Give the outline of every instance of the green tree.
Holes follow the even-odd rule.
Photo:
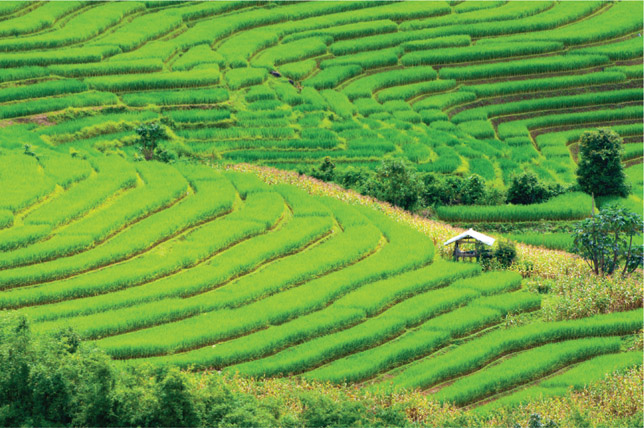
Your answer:
[[[622,266],[622,275],[629,274],[642,265],[642,246],[634,246],[633,241],[635,236],[641,236],[644,223],[641,217],[620,207],[614,206],[609,206],[596,215],[582,221],[577,224],[573,233],[574,242],[573,251],[581,256],[597,275],[609,275],[616,271]]]
[[[423,189],[423,184],[411,167],[404,161],[397,159],[385,159],[377,169],[374,177],[365,184],[365,191],[368,195],[373,196],[380,200],[385,201],[402,208],[407,209],[413,208],[416,204]]]
[[[311,171],[311,176],[317,179],[328,182],[333,181],[335,177],[335,165],[329,157],[325,157],[322,163]]]
[[[513,176],[507,193],[507,201],[508,203],[525,205],[544,202],[550,197],[550,193],[548,187],[539,181],[537,177],[531,173],[522,173],[522,174]]]
[[[158,395],[159,399],[159,425],[164,426],[185,427],[199,425],[199,418],[188,385],[187,375],[176,368],[172,368],[167,373],[164,379],[160,382]]]
[[[461,202],[466,205],[482,204],[485,202],[487,193],[485,180],[478,175],[472,174],[464,180],[461,189]]]
[[[601,129],[597,131],[586,131],[581,137],[577,180],[580,187],[584,192],[598,196],[611,195],[628,196],[629,190],[621,158],[623,150],[622,145],[623,141],[619,135],[610,129]]]
[[[157,160],[163,162],[170,163],[176,160],[177,155],[163,147],[160,142],[163,140],[168,138],[164,127],[157,123],[148,124],[142,125],[135,130],[139,138],[138,141],[138,149],[142,156],[146,161],[153,160]]]

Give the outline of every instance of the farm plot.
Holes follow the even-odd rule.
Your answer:
[[[435,260],[432,240],[368,208],[348,205],[337,200],[315,197],[288,185],[269,186],[251,174],[220,172],[205,166],[187,164],[129,163],[118,157],[87,153],[85,160],[71,157],[44,142],[37,147],[38,159],[4,147],[4,158],[38,170],[44,179],[32,182],[33,191],[3,208],[13,221],[0,230],[1,257],[0,282],[0,308],[18,309],[32,320],[34,332],[52,332],[71,325],[85,339],[91,340],[124,363],[213,368],[255,376],[298,374],[311,379],[336,382],[378,380],[383,373],[404,369],[398,377],[406,379],[406,373],[458,339],[499,324],[506,314],[536,310],[540,307],[540,297],[521,290],[521,275],[508,272],[480,273],[480,266]],[[472,367],[482,366],[498,354],[540,343],[550,359],[528,373],[509,378],[507,386],[514,386],[561,366],[614,350],[614,340],[594,339],[598,335],[622,336],[637,330],[640,314],[635,312],[531,328],[482,335],[481,357],[463,351],[473,359]],[[471,393],[453,401],[463,403],[493,394],[496,390]],[[452,401],[449,388],[437,396]],[[92,198],[75,196],[93,188]],[[569,338],[560,346],[546,343]],[[12,176],[3,170],[1,178],[8,181]],[[484,370],[474,376],[492,376]],[[71,200],[84,201],[81,205],[70,204]],[[516,358],[534,359],[520,353]]]
[[[641,119],[641,24],[641,4],[634,2],[607,4],[599,2],[572,3],[543,1],[521,4],[487,3],[482,7],[439,2],[387,4],[360,2],[315,5],[286,4],[271,8],[249,3],[222,2],[212,6],[183,4],[161,9],[141,3],[81,8],[80,4],[50,5],[4,21],[0,29],[0,49],[7,51],[0,60],[0,118],[7,120],[40,115],[55,115],[58,111],[71,108],[89,111],[116,106],[125,121],[114,127],[110,113],[96,116],[94,125],[110,132],[86,132],[72,136],[84,147],[105,151],[120,148],[131,154],[132,129],[137,125],[133,110],[152,109],[172,127],[174,140],[191,156],[258,163],[292,169],[309,167],[327,157],[342,166],[375,166],[384,156],[407,158],[418,170],[461,175],[478,174],[504,188],[514,172],[532,171],[545,181],[566,185],[574,183],[575,158],[564,145],[517,144],[516,138],[548,140],[549,128],[579,125],[579,129]],[[300,126],[310,117],[320,118],[312,127],[323,128],[329,136],[321,139]],[[73,135],[60,136],[44,128],[37,131],[62,144]],[[344,131],[356,127],[371,131],[367,142],[361,134]],[[631,146],[624,161],[638,159],[638,148]],[[56,127],[63,131],[66,116],[57,116]],[[448,135],[463,143],[456,151]]]
[[[311,3],[183,2],[155,6],[153,2],[45,4],[0,21],[0,309],[26,313],[38,334],[71,327],[124,364],[176,365],[256,376],[295,376],[336,383],[361,382],[423,389],[440,401],[471,407],[493,398],[487,409],[538,394],[559,394],[562,388],[632,364],[631,355],[619,352],[619,338],[641,330],[641,311],[598,316],[584,320],[531,324],[511,329],[501,328],[506,316],[540,309],[540,297],[521,290],[521,278],[514,273],[480,272],[478,265],[446,262],[435,257],[431,239],[370,209],[308,194],[286,185],[268,185],[253,175],[216,170],[188,160],[226,164],[240,161],[304,171],[328,158],[339,167],[375,167],[385,158],[405,159],[418,171],[467,177],[475,173],[503,191],[515,173],[532,172],[545,182],[567,186],[575,183],[576,144],[583,131],[609,125],[628,141],[623,158],[634,194],[618,202],[641,211],[642,162],[642,4],[638,2],[384,2],[352,1]],[[569,192],[541,204],[528,206],[437,207],[438,218],[454,222],[526,222],[575,220],[588,216],[594,204],[589,195]],[[167,133],[163,141],[181,157],[175,164],[130,161],[136,153],[136,127],[159,122]],[[520,235],[518,241],[567,249],[571,243],[564,236]],[[613,200],[597,199],[599,208]]]

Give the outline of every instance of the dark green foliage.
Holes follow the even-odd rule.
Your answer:
[[[351,167],[346,168],[340,172],[336,173],[336,181],[340,184],[346,188],[352,188],[360,190],[370,179],[373,175],[372,171],[368,169],[360,167]]]
[[[325,181],[333,181],[335,176],[335,165],[329,157],[325,157],[325,158],[320,166],[313,169],[311,173],[312,177]]]
[[[92,348],[79,347],[75,333],[68,331],[63,331],[50,338],[35,339],[31,336],[29,326],[25,318],[11,314],[0,317],[0,365],[3,369],[0,373],[0,425],[4,426],[64,424],[82,426],[104,426],[110,424],[110,412],[112,405],[111,393],[115,380],[110,360],[105,354]]]
[[[335,401],[325,396],[310,394],[302,396],[302,401],[305,407],[302,416],[304,426],[311,427],[365,426],[402,426],[406,424],[406,420],[404,412],[396,406],[390,406],[385,408],[369,409],[375,414],[369,415],[365,407],[356,402],[346,401]]]
[[[634,245],[633,238],[641,235],[644,225],[641,217],[623,208],[610,206],[602,210],[599,214],[578,223],[573,233],[574,242],[573,251],[583,257],[584,259],[597,275],[609,275],[619,270],[623,264],[622,274],[627,274],[632,272],[642,264],[642,246]]]
[[[501,192],[496,189],[488,187],[485,180],[478,175],[473,174],[466,178],[462,178],[454,175],[446,176],[440,174],[426,173],[422,175],[422,179],[424,186],[422,190],[421,199],[425,206],[452,205],[485,205],[501,203],[504,196]]]
[[[473,174],[465,179],[461,188],[461,202],[466,205],[483,204],[486,196],[486,187],[485,180],[481,177],[475,174]]]
[[[76,333],[70,329],[62,330],[50,336],[32,336],[27,318],[13,313],[3,313],[0,319],[0,426],[168,426],[175,427],[194,426],[259,427],[280,426],[284,427],[371,426],[405,426],[407,421],[403,407],[395,404],[375,408],[354,400],[337,400],[315,390],[291,391],[302,406],[302,413],[290,413],[283,398],[267,396],[261,398],[238,390],[234,392],[223,377],[213,373],[193,374],[173,368],[156,368],[144,365],[133,366],[117,365],[100,349],[80,342]]]
[[[138,149],[143,157],[146,161],[153,160],[158,160],[166,163],[170,163],[176,160],[176,154],[165,149],[160,143],[160,141],[167,138],[166,130],[158,123],[153,123],[148,125],[144,124],[136,129],[136,132],[139,137],[138,143],[139,143]]]
[[[193,426],[199,424],[199,419],[194,404],[193,399],[188,391],[187,378],[187,374],[180,372],[177,368],[170,369],[159,385],[159,424],[163,426],[171,426],[180,427]]]
[[[422,188],[422,182],[413,170],[406,162],[396,159],[385,159],[377,169],[374,177],[365,184],[365,192],[369,195],[405,209],[410,209],[415,206],[419,198]]]
[[[622,146],[623,140],[618,134],[609,129],[600,129],[596,131],[587,131],[581,136],[579,164],[577,172],[579,186],[585,192],[597,196],[612,195],[627,196],[629,192],[621,159],[623,150]]]
[[[545,184],[541,183],[535,175],[531,173],[522,173],[521,175],[513,176],[510,185],[508,189],[507,198],[508,203],[525,205],[544,202],[551,196],[548,188]]]
[[[510,241],[505,240],[501,240],[497,242],[497,247],[494,252],[494,255],[501,267],[506,268],[513,264],[517,254],[515,245]]]

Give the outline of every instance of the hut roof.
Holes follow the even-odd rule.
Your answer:
[[[493,246],[495,239],[481,233],[477,232],[472,229],[470,229],[464,232],[457,236],[452,238],[444,243],[444,246],[448,245],[456,241],[466,238],[472,238],[489,246]]]

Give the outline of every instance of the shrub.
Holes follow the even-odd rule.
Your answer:
[[[538,179],[533,173],[522,173],[521,175],[513,176],[510,185],[508,189],[507,200],[508,203],[525,205],[544,202],[550,197],[549,189],[542,183]]]
[[[593,217],[584,220],[578,224],[573,234],[574,238],[573,251],[583,257],[596,275],[609,275],[620,269],[620,265],[623,265],[622,275],[632,272],[642,264],[642,246],[633,246],[633,238],[641,235],[644,224],[641,217],[620,207],[609,206]]]
[[[410,209],[415,206],[417,202],[422,189],[422,182],[413,171],[409,165],[404,161],[396,159],[385,159],[377,169],[374,177],[366,183],[365,188],[366,193],[379,199],[400,207],[406,209]]]
[[[176,154],[169,152],[159,144],[160,140],[167,138],[166,130],[157,123],[154,123],[149,125],[143,125],[136,129],[136,132],[139,137],[138,141],[139,145],[138,149],[143,157],[146,161],[153,160],[159,160],[167,163],[176,159]]]
[[[461,196],[461,202],[466,205],[481,204],[484,202],[486,195],[486,184],[484,179],[476,174],[473,174],[464,180],[460,190]]]
[[[516,258],[517,253],[515,245],[511,241],[505,240],[498,240],[497,243],[497,247],[494,252],[494,256],[499,263],[503,268],[507,268],[512,265]]]
[[[332,181],[335,176],[335,165],[329,157],[325,157],[322,163],[319,167],[313,169],[310,175],[315,178],[325,181]]]
[[[598,196],[609,195],[618,195],[626,197],[629,192],[623,166],[621,160],[623,139],[611,129],[601,129],[597,131],[589,131],[582,134],[580,145],[580,158],[577,173],[577,181],[584,192]]]

